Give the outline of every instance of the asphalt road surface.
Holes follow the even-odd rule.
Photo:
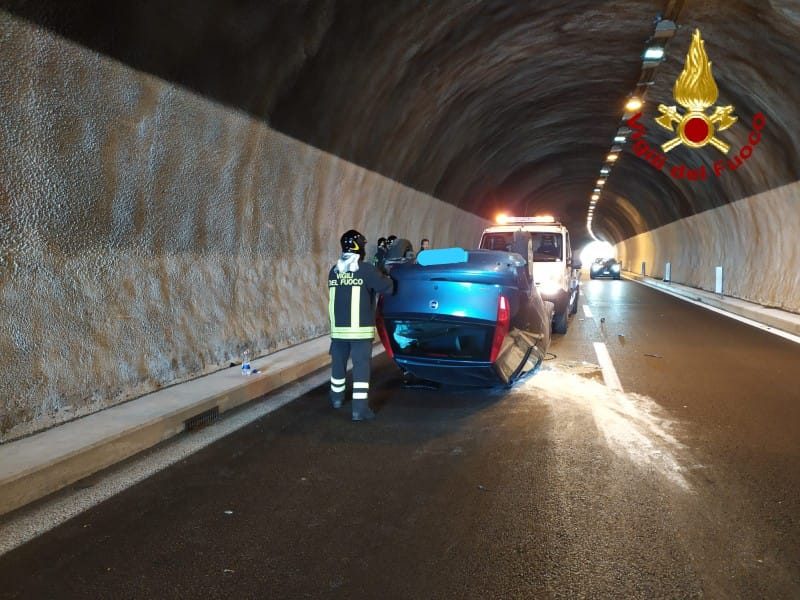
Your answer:
[[[585,281],[581,308],[564,336],[557,336],[551,349],[555,356],[540,373],[507,392],[404,389],[398,370],[384,357],[376,360],[371,394],[380,411],[375,423],[351,423],[346,410],[329,409],[323,386],[0,558],[0,598],[661,598],[800,598],[800,346],[628,281]]]

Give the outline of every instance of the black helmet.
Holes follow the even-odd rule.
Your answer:
[[[377,246],[380,248],[386,248],[387,242],[386,238],[382,237],[380,237],[377,242]]]
[[[364,235],[357,231],[351,229],[343,234],[340,239],[341,248],[343,253],[354,253],[358,254],[363,258],[365,255],[367,241]]]
[[[397,236],[393,235],[389,235],[388,240],[387,238],[387,243],[390,247],[397,239]]]

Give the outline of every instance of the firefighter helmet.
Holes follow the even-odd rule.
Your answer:
[[[362,258],[365,256],[367,240],[364,235],[357,231],[350,229],[342,235],[340,240],[341,248],[343,253],[354,253],[359,254]]]

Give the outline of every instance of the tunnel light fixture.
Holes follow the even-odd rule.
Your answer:
[[[601,178],[597,180],[597,185],[600,186],[604,186],[606,182],[607,181],[603,178]]]
[[[664,48],[661,46],[651,46],[646,49],[643,55],[644,62],[659,62],[663,59],[664,53]]]
[[[638,111],[642,107],[643,103],[639,98],[634,96],[629,99],[625,106],[626,111],[631,112]]]
[[[677,27],[674,21],[667,19],[662,19],[657,22],[653,37],[655,39],[667,39],[671,37],[675,34]]]
[[[609,162],[614,162],[619,159],[619,154],[615,153],[611,152],[613,153],[609,153],[606,159]]]
[[[599,199],[599,195],[597,194],[593,194],[591,197],[591,198],[593,201],[597,201]]]
[[[622,144],[626,142],[626,137],[622,135],[617,135],[613,138],[613,142]]]
[[[597,187],[596,186],[593,190],[594,193],[598,193],[598,194],[602,191],[601,188]]]
[[[610,174],[610,167],[606,166],[605,166],[600,169],[600,174],[604,176]]]

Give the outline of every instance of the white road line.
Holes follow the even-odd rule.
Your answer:
[[[686,296],[680,293],[649,284],[630,277],[626,277],[629,281],[633,281],[640,284],[684,301],[727,317],[745,324],[791,341],[800,344],[800,336],[791,333],[783,330],[725,310]]]
[[[594,342],[593,344],[603,376],[604,381],[607,387],[614,390],[623,391],[619,378],[605,344],[601,342]]]
[[[585,304],[583,304],[583,308],[585,316],[588,318],[593,318],[593,314],[589,306]]]

